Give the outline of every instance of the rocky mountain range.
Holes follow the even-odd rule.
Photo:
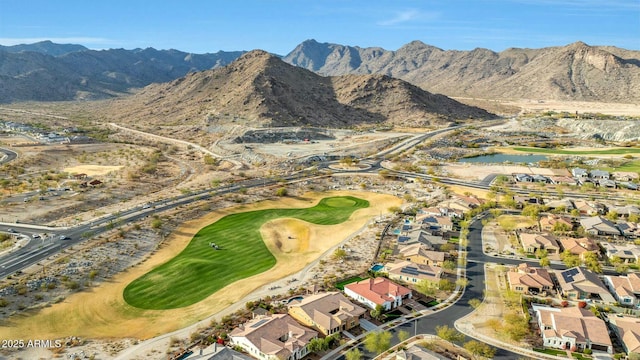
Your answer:
[[[143,87],[152,83],[172,81],[190,72],[225,66],[245,52],[221,52],[210,54],[192,54],[174,50],[157,50],[152,48],[131,50],[115,49],[97,51],[87,49],[78,45],[62,45],[49,42],[43,42],[29,45],[20,45],[0,48],[0,102],[82,100],[101,99],[125,94],[134,89]]]
[[[524,49],[512,48],[498,53],[485,49],[475,49],[471,51],[442,50],[415,40],[395,51],[388,51],[381,48],[364,48],[317,42],[313,40],[307,40],[299,45],[283,59],[288,62],[324,75],[363,74],[383,74],[405,80],[426,90],[451,96],[508,99],[518,98],[618,102],[637,102],[640,98],[640,52],[610,47],[589,46],[581,41],[566,46],[537,49]]]
[[[284,57],[284,61],[326,76],[354,74],[380,74],[404,80],[432,93],[440,93],[448,96],[502,99],[545,99],[637,103],[640,98],[640,52],[608,46],[591,46],[580,41],[566,46],[535,49],[513,48],[500,52],[483,49],[468,51],[444,50],[414,40],[394,52],[377,47],[364,48],[306,40]],[[89,50],[79,45],[43,43],[0,47],[0,102],[96,99],[121,95],[153,83],[172,81],[189,73],[224,66],[241,56],[243,51],[191,54],[176,50],[132,49]]]
[[[200,72],[194,72],[171,82],[149,85],[134,95],[111,101],[108,114],[116,114],[114,120],[122,122],[135,118],[138,124],[193,124],[202,125],[202,121],[219,124],[238,121],[250,126],[297,126],[346,127],[356,125],[377,125],[424,126],[436,123],[440,125],[466,119],[487,119],[494,116],[484,110],[462,104],[443,95],[434,95],[402,80],[376,74],[324,77],[305,69],[287,64],[278,57],[260,50],[255,50],[243,55],[228,66]]]

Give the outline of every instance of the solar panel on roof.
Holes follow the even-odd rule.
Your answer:
[[[403,267],[400,272],[412,275],[418,275],[419,273],[417,268],[413,267]]]
[[[406,242],[406,241],[410,240],[410,238],[406,236],[401,236],[398,238],[398,242],[403,243],[401,242]]]
[[[253,328],[257,328],[264,324],[265,323],[269,321],[269,319],[263,319],[254,324],[249,327]]]
[[[573,277],[579,273],[579,270],[576,268],[572,268],[561,273],[565,282],[569,283],[574,281]]]

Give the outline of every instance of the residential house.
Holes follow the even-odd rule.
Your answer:
[[[617,185],[615,181],[610,179],[599,179],[601,180],[597,180],[597,184],[602,187],[613,188],[617,188]]]
[[[412,298],[412,294],[411,290],[403,286],[397,284],[386,278],[378,277],[364,280],[346,285],[344,289],[345,294],[350,297],[372,309],[375,309],[377,305],[381,305],[387,311],[398,307],[403,304],[403,300]]]
[[[442,266],[445,259],[445,253],[431,250],[421,243],[409,245],[397,249],[399,250],[397,257],[404,260],[409,261],[413,263],[421,265]]]
[[[223,345],[214,342],[214,343],[207,347],[203,349],[199,349],[197,352],[193,352],[192,354],[185,357],[181,357],[180,359],[189,360],[253,360],[253,358],[243,354]]]
[[[389,278],[393,280],[411,284],[416,284],[423,280],[426,280],[436,282],[440,280],[442,273],[442,268],[437,266],[418,264],[405,260],[387,263],[384,268],[387,273]]]
[[[573,200],[574,206],[580,213],[582,215],[594,216],[600,214],[601,209],[600,206],[599,206],[594,203],[579,199],[575,199],[577,200]]]
[[[524,174],[520,173],[522,174],[515,174],[513,175],[516,181],[519,182],[533,182],[534,180],[532,176],[528,174]]]
[[[623,236],[629,239],[633,239],[637,237],[640,232],[640,230],[637,224],[632,222],[624,221],[617,221],[616,226],[619,230]]]
[[[615,298],[609,292],[607,288],[596,274],[582,267],[576,267],[561,271],[557,271],[556,276],[563,296],[570,300],[585,300],[589,299],[606,303],[615,303]]]
[[[340,292],[330,292],[326,293],[320,293],[306,297],[301,300],[296,300],[288,305],[288,313],[296,320],[306,326],[311,327],[317,330],[325,336],[351,329],[359,325],[359,319],[365,314],[366,310],[359,306],[354,304]]]
[[[534,182],[547,183],[552,183],[551,179],[545,176],[537,174],[534,174],[531,176]]]
[[[612,316],[608,319],[610,326],[621,341],[623,347],[627,354],[634,353],[640,353],[640,319],[632,317],[622,316],[623,317]]]
[[[575,168],[571,170],[571,172],[573,177],[579,179],[585,179],[589,178],[589,174],[587,170],[585,169],[579,168]]]
[[[467,212],[473,208],[469,205],[470,204],[464,203],[455,199],[449,199],[439,203],[438,206],[440,208],[447,208],[463,212],[463,213]]]
[[[592,235],[607,236],[617,236],[621,235],[620,229],[612,222],[604,217],[600,216],[592,216],[594,217],[582,218],[580,221],[581,226],[583,227],[585,231]]]
[[[239,347],[252,356],[264,360],[278,360],[282,359],[293,360],[301,359],[309,353],[308,345],[311,340],[317,337],[317,332],[301,325],[290,316],[286,314],[275,314],[268,317],[258,317],[235,329],[230,334],[231,344]]]
[[[578,185],[578,183],[574,178],[567,176],[551,176],[550,178],[553,183],[556,184],[560,184],[572,186]]]
[[[465,205],[470,208],[474,208],[478,207],[482,205],[483,201],[474,196],[469,196],[463,195],[455,194],[451,197],[457,202]]]
[[[604,249],[606,256],[610,259],[617,257],[625,263],[636,263],[640,257],[640,246],[636,245],[632,243],[622,244],[615,244],[608,242],[600,242],[600,246]]]
[[[541,203],[538,198],[526,196],[516,195],[512,197],[517,207],[521,208],[528,205],[537,204],[541,204]]]
[[[584,237],[580,238],[561,238],[560,241],[563,251],[567,251],[572,254],[579,256],[580,260],[585,260],[585,254],[589,252],[599,253],[599,248],[597,244],[594,240]]]
[[[608,330],[605,322],[586,309],[578,307],[556,308],[536,305],[532,305],[542,336],[544,346],[554,348],[573,351],[578,350],[590,349],[594,351],[603,351],[610,354],[614,352],[611,340],[608,334]]]
[[[564,228],[570,231],[574,228],[574,224],[571,218],[566,216],[561,216],[553,214],[548,214],[547,216],[540,219],[540,226],[543,231],[552,231],[558,227]]]
[[[552,200],[546,199],[544,201],[545,206],[550,209],[557,209],[562,208],[566,210],[564,211],[570,211],[574,209],[575,208],[573,202],[569,199],[565,198],[565,199]]]
[[[589,175],[590,175],[590,178],[596,180],[609,180],[610,178],[610,174],[608,171],[598,170],[592,170]]]
[[[604,282],[616,299],[619,304],[629,306],[635,306],[640,304],[640,274],[636,273],[630,273],[626,276],[612,276],[610,275],[604,276]]]
[[[400,235],[398,238],[398,244],[410,245],[415,244],[422,244],[429,249],[433,249],[447,242],[441,237],[443,236],[433,235],[431,231],[420,229],[415,229],[405,235]]]
[[[536,295],[542,292],[549,292],[553,289],[554,284],[549,273],[546,269],[531,267],[526,263],[523,263],[516,267],[507,273],[507,276],[511,290],[522,293],[530,293]]]
[[[628,217],[633,214],[634,215],[640,215],[640,210],[637,206],[633,205],[626,205],[624,206],[610,206],[609,210],[616,213],[620,216],[624,217]]]
[[[451,218],[456,218],[460,219],[464,217],[464,211],[459,210],[457,209],[453,209],[445,207],[440,207],[440,210],[443,216],[447,216]]]
[[[433,216],[439,216],[443,215],[440,208],[436,207],[427,207],[429,208],[425,208],[419,209],[415,217],[415,222],[420,222],[425,218]]]
[[[617,171],[619,172],[614,172],[611,174],[614,179],[620,181],[625,181],[629,182],[630,181],[634,181],[640,179],[640,175],[638,173],[634,172],[627,172]]]
[[[538,249],[542,250],[546,250],[548,254],[558,254],[560,251],[560,247],[557,240],[555,236],[549,234],[527,233],[520,233],[519,235],[521,244],[526,252],[531,253],[535,253]]]
[[[450,360],[448,358],[425,348],[415,344],[399,349],[394,353],[395,357],[387,359],[396,360]]]
[[[444,232],[453,230],[453,223],[450,217],[446,216],[430,216],[422,219],[421,223],[423,228],[429,230],[441,231]]]

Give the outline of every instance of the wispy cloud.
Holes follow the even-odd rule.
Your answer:
[[[55,43],[62,43],[85,44],[110,44],[115,42],[109,39],[97,37],[49,37],[51,38],[43,37],[32,37],[30,38],[0,38],[0,44],[8,46],[22,44],[27,44],[39,42],[49,40]]]
[[[377,22],[377,25],[384,26],[390,26],[402,24],[415,21],[422,21],[426,20],[435,19],[438,15],[438,13],[430,12],[423,12],[419,10],[415,9],[409,9],[405,10],[396,12],[394,17],[384,20]]]

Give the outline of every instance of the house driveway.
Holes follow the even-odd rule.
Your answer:
[[[365,319],[360,319],[360,327],[366,331],[368,331],[367,332],[376,330],[378,327],[378,326]]]

